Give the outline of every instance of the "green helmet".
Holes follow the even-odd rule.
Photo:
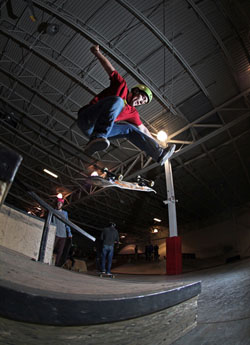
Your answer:
[[[143,92],[144,93],[145,93],[148,98],[148,103],[150,103],[152,101],[153,95],[150,89],[146,86],[142,84],[139,84],[135,86],[132,89],[132,90],[136,88],[137,88]]]

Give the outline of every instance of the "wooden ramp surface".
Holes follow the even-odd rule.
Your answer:
[[[84,327],[90,328],[97,327],[94,332],[96,339],[86,344],[98,344],[98,338],[107,327],[114,327],[114,331],[118,332],[118,329],[134,327],[140,329],[145,328],[145,332],[149,328],[160,335],[159,330],[155,329],[156,325],[150,324],[154,322],[159,323],[159,317],[162,321],[167,317],[171,319],[170,323],[174,324],[175,315],[179,314],[178,322],[179,326],[178,336],[183,332],[194,327],[196,323],[197,297],[201,290],[200,282],[183,283],[179,282],[168,282],[166,276],[166,282],[145,282],[123,280],[122,276],[114,279],[104,279],[86,274],[80,274],[33,261],[26,256],[0,246],[0,315],[4,318],[42,325],[61,326],[83,326],[81,330],[83,339],[86,334]],[[180,327],[180,321],[185,313],[185,326]],[[172,327],[173,332],[176,333],[176,327]],[[119,338],[123,337],[121,331]],[[107,344],[111,344],[107,338]],[[166,342],[163,344],[171,344]]]

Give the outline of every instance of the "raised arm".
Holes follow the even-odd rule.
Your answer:
[[[104,68],[106,72],[107,72],[109,76],[115,69],[108,59],[100,52],[99,45],[95,45],[90,48],[90,49],[92,53],[96,56]]]

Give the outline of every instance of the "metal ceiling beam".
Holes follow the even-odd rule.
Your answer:
[[[213,153],[214,152],[220,148],[229,144],[233,142],[233,141],[237,141],[239,139],[243,136],[249,133],[250,131],[250,129],[247,129],[247,130],[243,132],[239,135],[228,140],[229,141],[224,142],[220,145],[208,150],[209,153]],[[205,152],[197,156],[196,157],[184,162],[183,165],[188,165],[196,161],[197,160],[204,158],[207,156],[207,153]],[[182,166],[176,166],[175,169],[183,168],[182,167]]]
[[[18,38],[14,37],[6,32],[7,35],[14,40],[18,42],[20,42],[25,45],[26,45],[27,49],[28,47],[28,43],[27,43],[23,40],[20,41]],[[36,54],[40,57],[44,58],[44,54],[42,54],[39,52],[35,51]],[[65,73],[65,70],[63,68],[59,67],[57,67],[60,71]],[[136,150],[140,151],[139,150],[136,146],[132,144],[136,149]],[[72,77],[72,74],[71,73],[67,73],[71,76],[69,77]],[[125,165],[121,162],[120,161],[122,167],[123,166]],[[111,155],[112,156],[110,152],[109,151],[109,155]],[[116,163],[116,162],[117,161],[113,162]]]
[[[1,120],[3,124],[1,124],[7,128],[8,128],[11,133],[15,133],[15,136],[19,137],[30,145],[30,143],[34,147],[43,152],[47,157],[51,157],[56,161],[58,161],[61,165],[63,161],[65,166],[70,166],[71,164],[59,157],[55,154],[51,153],[50,151],[46,149],[35,141],[30,138],[27,137],[21,133],[17,130],[13,128],[9,125],[5,123]],[[36,157],[33,157],[25,151],[23,151],[19,146],[18,148],[10,142],[8,143],[6,140],[6,144],[11,146],[15,149],[21,152],[25,156],[30,156],[28,157],[37,160],[41,166],[46,166],[50,169],[51,169],[51,165],[50,167],[46,162],[42,161]],[[52,166],[53,172],[57,172],[58,176],[62,176],[66,179],[73,179],[73,177],[65,174],[61,171],[56,170],[59,168],[57,168]],[[82,176],[81,171],[76,169],[74,166],[69,167],[76,173],[78,173],[78,175]],[[4,141],[4,138],[1,138],[2,141]]]
[[[223,110],[224,107],[226,107],[234,102],[250,93],[250,88],[249,88],[244,91],[233,97],[229,100],[225,102],[221,105],[216,107],[212,110],[193,121],[186,125],[184,127],[168,136],[168,139],[171,139],[175,137],[181,133],[187,130],[192,127],[196,124],[206,119],[214,114],[220,110]]]
[[[141,13],[143,12],[137,10],[131,3],[126,0],[116,0],[119,4],[125,8],[134,16],[154,34],[169,50],[171,53],[175,55],[177,59],[185,69],[207,97],[210,98],[208,91],[201,81],[197,75],[185,59],[181,54],[173,45],[161,31],[145,16]]]
[[[12,35],[4,30],[2,30],[5,34],[14,40],[23,44],[28,48],[29,48],[29,44],[25,41],[19,38],[17,38]],[[44,54],[33,49],[36,47],[32,47],[32,48],[37,55],[43,58],[44,58],[50,62],[53,62],[51,63],[55,64],[55,62],[54,60],[49,58]],[[67,74],[71,75],[69,76],[75,78],[75,76],[73,76],[71,72],[67,71]],[[56,67],[62,70],[63,70],[63,68],[59,66]],[[125,166],[123,165],[125,164],[121,163],[121,167]],[[79,78],[77,78],[78,83],[79,82]],[[52,46],[51,49],[53,49]],[[58,63],[57,61],[56,63]]]
[[[21,76],[17,77],[16,75],[12,75],[11,73],[6,71],[1,68],[0,69],[0,70],[10,78],[18,81],[18,83],[27,89],[40,97],[44,100],[49,104],[54,107],[60,111],[65,115],[75,121],[74,122],[73,126],[76,122],[76,119],[62,108],[60,104],[52,101],[45,96],[40,91],[33,87],[33,88],[23,82]],[[71,137],[74,137],[77,144],[79,147],[79,144],[76,139],[76,135],[77,136],[85,140],[87,140],[85,136],[72,129],[72,126],[68,127],[66,126],[56,118],[54,118],[54,121],[63,126],[65,126],[65,130],[70,130],[71,134]],[[109,154],[113,159],[114,157],[110,151],[112,150],[109,150]],[[51,116],[47,112],[43,112],[49,117]],[[114,159],[114,164],[118,163],[117,162],[117,158],[115,161]],[[135,150],[139,151],[140,150],[136,147],[135,146]],[[32,78],[36,78],[35,74]],[[124,164],[120,160],[119,164],[120,163]],[[49,87],[53,87],[50,84]],[[12,93],[13,89],[11,89]],[[124,149],[123,147],[120,148]]]
[[[195,173],[194,172],[191,168],[187,166],[182,164],[182,161],[180,157],[178,157],[177,160],[180,165],[197,181],[206,189],[208,193],[212,195],[223,207],[227,207],[230,205],[225,204],[224,200],[212,190],[208,184]],[[214,205],[215,212],[216,214],[217,209],[216,205]]]
[[[225,45],[219,35],[214,28],[207,18],[199,8],[194,2],[193,0],[186,0],[191,7],[197,14],[204,23],[209,30],[212,35],[216,41],[218,45],[222,51],[225,57],[229,67],[234,80],[237,86],[237,83],[236,83],[233,71],[234,70],[233,65],[234,65],[231,57]]]
[[[228,123],[224,126],[216,130],[191,144],[185,147],[177,152],[174,153],[171,159],[174,159],[186,152],[211,139],[215,136],[225,131],[239,123],[244,120],[250,117],[250,112],[248,112],[243,115],[239,117],[235,120]],[[129,179],[129,180],[133,178],[138,174],[142,174],[151,170],[159,165],[158,163],[154,163],[148,167],[128,176],[127,179]]]
[[[239,160],[242,167],[242,169],[246,177],[246,179],[248,183],[248,184],[250,188],[250,177],[248,171],[244,162],[238,149],[235,141],[232,141],[234,149],[237,155]],[[227,132],[231,140],[232,138],[233,140],[233,137],[229,129],[228,128]],[[219,114],[220,117],[223,123],[224,125],[225,123],[221,115]],[[249,111],[250,113],[250,110]]]
[[[96,200],[94,201],[101,205],[102,209],[104,207],[107,207],[107,203],[100,202],[99,200]],[[76,203],[79,203],[79,201],[87,202],[87,198],[85,197],[81,200],[77,200]],[[117,208],[114,208],[113,207],[109,205],[108,208],[108,209],[112,209],[112,207],[117,213]],[[30,139],[24,138],[26,141],[31,142],[31,140]],[[24,151],[20,150],[24,156],[26,153]],[[102,190],[102,192],[107,194],[108,192],[104,190]],[[74,204],[74,202],[73,201],[70,205],[71,208]],[[20,136],[21,136],[21,132],[20,134],[17,130],[17,135]],[[76,183],[78,184],[74,187],[78,187],[79,189],[79,183]],[[36,145],[37,144],[32,141],[32,144]],[[37,158],[33,157],[31,158],[37,160]],[[91,194],[91,198],[92,197],[96,195]],[[38,161],[42,164],[44,164],[45,163]],[[118,198],[119,200],[119,196],[117,192]],[[62,173],[59,174],[63,175]],[[68,178],[68,176],[65,177]],[[128,213],[127,213],[125,214],[130,214]],[[6,142],[7,144],[7,141]],[[74,180],[75,182],[75,179]],[[88,206],[89,208],[89,205]]]
[[[193,9],[198,15],[205,24],[221,49],[223,53],[226,58],[226,61],[229,67],[232,76],[236,86],[239,89],[238,87],[237,80],[236,80],[233,66],[233,62],[229,53],[226,47],[220,37],[215,30],[207,18],[199,8],[194,2],[193,0],[186,0]],[[250,185],[250,178],[244,163],[236,146],[233,142],[234,148],[242,166],[243,170],[245,174],[249,185]],[[230,138],[232,138],[230,131],[227,131]],[[222,118],[220,114],[218,114],[221,120],[222,120]],[[212,158],[213,157],[210,157],[215,165],[216,165]]]
[[[97,35],[93,33],[93,29],[86,29],[87,25],[79,18],[74,15],[68,13],[64,13],[63,8],[60,13],[49,5],[51,4],[45,4],[38,0],[34,0],[33,4],[43,10],[53,14],[56,17],[82,34],[86,38],[95,44],[99,44],[105,52],[109,54],[113,59],[127,71],[136,79],[140,82],[144,83],[150,87],[155,97],[159,102],[167,107],[174,115],[178,115],[178,113],[174,107],[168,99],[162,96],[162,95],[158,90],[156,85],[152,84],[152,81],[148,79],[144,76],[142,72],[137,69],[136,66],[132,67],[131,64],[126,61],[126,57],[119,51],[119,53],[109,47],[108,42],[105,42]]]

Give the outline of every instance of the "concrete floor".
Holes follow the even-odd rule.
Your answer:
[[[250,259],[248,259],[214,268],[182,275],[182,282],[191,277],[195,280],[202,280],[202,292],[199,297],[198,304],[198,324],[196,328],[186,335],[172,344],[174,345],[216,345],[220,344],[227,345],[250,345]]]

